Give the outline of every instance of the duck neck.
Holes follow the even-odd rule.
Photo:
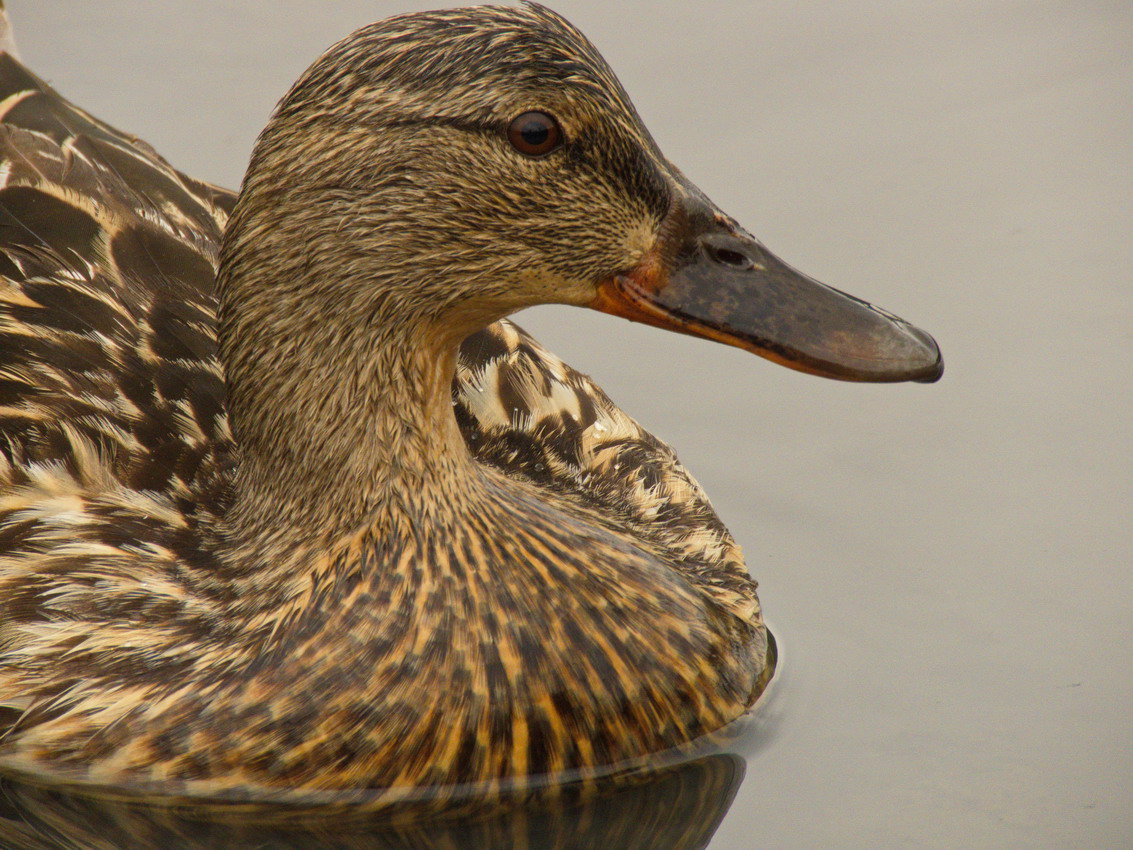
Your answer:
[[[243,286],[272,300],[271,309],[258,310],[255,298],[245,298],[235,318],[229,320],[222,302],[222,355],[226,364],[231,422],[237,449],[232,482],[232,501],[224,523],[228,539],[248,558],[261,562],[285,553],[324,550],[369,528],[378,534],[405,521],[417,529],[442,521],[474,497],[478,475],[452,411],[451,387],[461,334],[444,331],[437,320],[398,308],[396,299],[369,292],[364,310],[343,308],[343,296],[318,305],[319,286],[304,287],[309,299],[300,317],[289,313],[278,286]]]

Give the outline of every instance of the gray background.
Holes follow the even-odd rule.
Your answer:
[[[593,374],[622,406],[679,449],[742,544],[788,658],[774,725],[712,847],[1117,846],[1133,842],[1131,508],[1131,226],[1133,222],[1133,6],[1124,0],[761,2],[559,2],[553,4],[591,36],[619,74],[662,147],[708,194],[794,266],[910,319],[937,335],[948,369],[938,386],[856,386],[794,374],[740,352],[569,308],[529,310],[519,320],[573,365]],[[288,84],[328,44],[370,20],[435,4],[406,2],[96,2],[13,0],[8,3],[25,61],[87,110],[150,141],[181,169],[228,186],[238,183],[253,137]]]

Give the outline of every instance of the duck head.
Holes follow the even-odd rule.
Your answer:
[[[887,312],[808,278],[779,260],[697,189],[662,155],[609,66],[585,37],[559,15],[534,3],[515,8],[479,7],[401,16],[365,27],[330,49],[286,95],[256,148],[243,192],[260,202],[239,206],[225,246],[225,270],[237,269],[248,253],[275,267],[271,306],[226,310],[224,304],[255,299],[232,282],[240,275],[221,273],[222,323],[268,321],[291,299],[347,322],[427,327],[448,346],[503,315],[540,303],[571,303],[740,347],[796,369],[832,378],[862,381],[934,381],[943,365],[934,339]],[[333,268],[336,274],[312,281],[310,268]]]

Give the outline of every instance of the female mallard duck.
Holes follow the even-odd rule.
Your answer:
[[[769,254],[663,157],[596,48],[560,16],[531,3],[404,15],[365,27],[331,48],[293,85],[257,142],[239,198],[176,173],[148,147],[71,107],[9,56],[1,57],[0,197],[2,492],[0,499],[0,702],[7,706],[0,768],[36,778],[221,798],[289,789],[419,788],[598,768],[682,745],[739,717],[763,684],[766,638],[755,590],[734,543],[673,453],[620,412],[599,389],[500,317],[548,301],[589,307],[742,347],[803,371],[850,380],[936,380],[942,367],[932,338],[890,315],[799,275]]]

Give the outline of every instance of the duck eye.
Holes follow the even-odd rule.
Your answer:
[[[510,124],[507,131],[508,140],[516,150],[527,156],[536,157],[546,155],[562,145],[562,131],[553,117],[541,111],[529,111],[518,116]]]

